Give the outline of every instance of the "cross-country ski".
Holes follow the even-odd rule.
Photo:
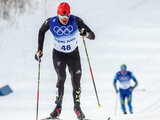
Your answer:
[[[52,118],[48,117],[50,118],[40,119],[43,120],[63,120],[65,119],[56,118]],[[78,119],[81,120],[90,120],[92,119],[87,119],[83,118],[85,119]]]
[[[43,120],[63,120],[59,118],[46,118],[44,119],[40,119]]]

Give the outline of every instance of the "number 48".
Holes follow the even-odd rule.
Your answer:
[[[70,50],[71,48],[71,46],[69,45],[65,46],[64,44],[61,48],[62,49],[65,51],[66,50]]]

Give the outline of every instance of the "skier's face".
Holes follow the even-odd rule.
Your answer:
[[[124,74],[126,73],[126,70],[121,70],[121,73]]]
[[[66,25],[68,23],[69,19],[70,16],[68,15],[61,15],[57,14],[58,17],[60,22],[62,23],[60,24]]]

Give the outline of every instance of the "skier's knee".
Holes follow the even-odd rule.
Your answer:
[[[60,80],[59,78],[56,86],[57,88],[61,88],[64,87],[65,78],[61,78]]]

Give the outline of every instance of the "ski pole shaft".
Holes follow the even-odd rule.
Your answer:
[[[118,94],[116,94],[116,98],[115,105],[115,110],[114,114],[117,115],[117,111],[118,99]]]
[[[99,100],[97,91],[94,79],[93,74],[91,67],[91,66],[88,54],[85,41],[84,36],[82,37],[83,41],[85,50],[88,62],[91,75],[94,87],[94,88],[96,95],[97,100],[99,108],[101,107]]]
[[[147,90],[143,88],[138,88],[140,89],[135,89],[135,91],[144,92]]]
[[[38,112],[39,108],[38,110],[39,106],[39,92],[40,78],[40,63],[41,61],[39,59],[38,70],[38,81],[37,94],[37,101],[36,114],[36,120],[38,120]]]

